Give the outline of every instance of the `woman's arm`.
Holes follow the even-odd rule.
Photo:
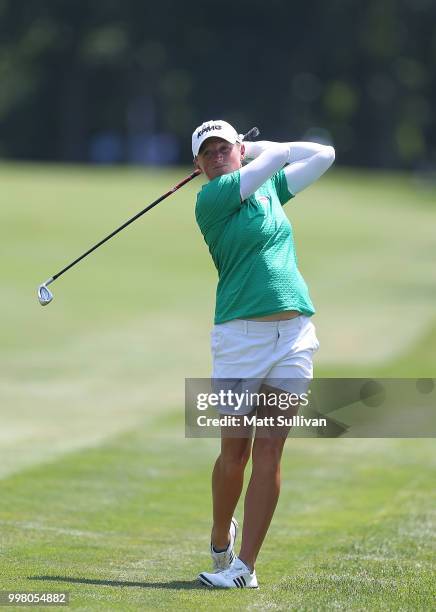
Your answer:
[[[331,166],[335,158],[335,152],[333,147],[310,142],[276,143],[265,141],[245,142],[245,159],[255,159],[241,169],[241,198],[244,199],[253,193],[273,174],[283,167],[284,163],[288,164],[284,169],[288,185],[289,191],[295,195],[314,182]],[[266,171],[267,159],[271,159],[271,154],[278,146],[287,151],[287,158],[281,166],[274,166],[274,169],[269,175],[265,176],[265,172],[261,172],[259,166]],[[260,179],[264,179],[260,182],[255,179],[258,174]],[[248,170],[252,167],[252,173]],[[274,165],[271,162],[270,167]]]
[[[256,159],[240,169],[240,188],[241,200],[243,201],[256,191],[261,185],[285,165],[290,162],[290,146],[286,143],[270,143],[269,147],[259,153]],[[251,145],[256,143],[248,143]]]

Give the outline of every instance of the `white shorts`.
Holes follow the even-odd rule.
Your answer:
[[[214,390],[229,389],[256,393],[262,384],[289,392],[305,393],[313,377],[313,353],[320,347],[311,318],[303,315],[291,319],[280,321],[254,321],[238,319],[214,326],[211,335],[211,344],[213,367],[212,377]],[[234,410],[227,405],[217,407],[221,414],[234,414]],[[238,414],[248,414],[254,407],[240,407]]]

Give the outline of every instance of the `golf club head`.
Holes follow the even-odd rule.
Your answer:
[[[50,303],[53,299],[53,295],[49,289],[47,288],[45,284],[41,284],[38,288],[38,298],[41,305],[44,306]]]

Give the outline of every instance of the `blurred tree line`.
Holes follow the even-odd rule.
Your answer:
[[[16,159],[164,163],[191,160],[190,137],[194,128],[205,119],[225,118],[242,131],[258,124],[265,139],[309,139],[334,142],[339,163],[350,165],[415,168],[435,166],[436,156],[436,123],[434,111],[436,100],[436,1],[430,0],[308,0],[302,3],[285,0],[195,1],[191,2],[130,0],[0,0],[0,157]]]

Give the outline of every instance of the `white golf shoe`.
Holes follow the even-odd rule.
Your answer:
[[[220,588],[259,588],[255,571],[251,573],[248,567],[236,556],[235,559],[228,569],[218,572],[213,573],[203,572],[199,574],[199,579],[205,586]]]
[[[216,552],[213,547],[212,542],[210,545],[210,551],[212,559],[214,572],[219,572],[228,568],[231,564],[235,558],[234,547],[239,525],[234,516],[231,521],[229,533],[230,537],[230,541],[228,546],[226,550],[221,552]]]

